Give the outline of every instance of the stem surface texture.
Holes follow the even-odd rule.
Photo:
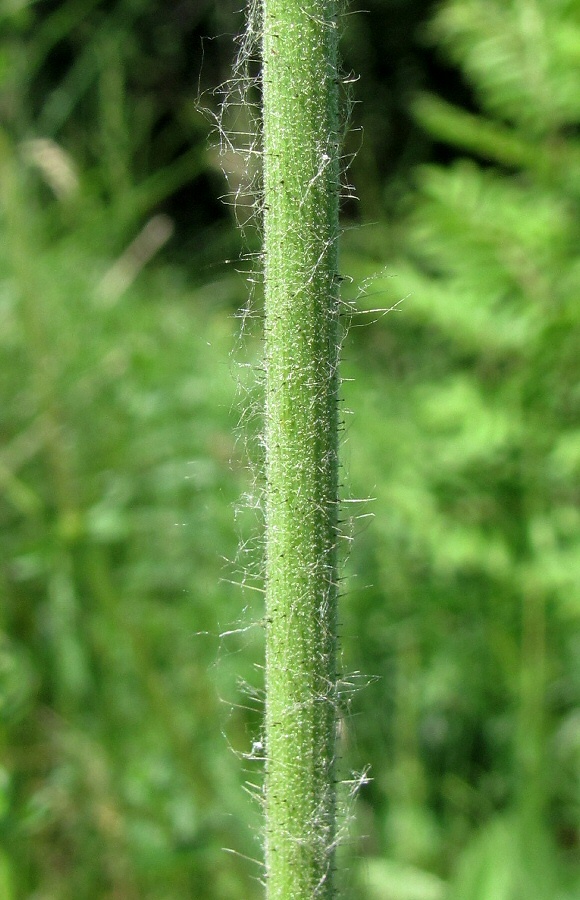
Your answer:
[[[266,379],[266,655],[266,872],[268,900],[309,900],[333,897],[335,826],[337,534],[338,494],[338,441],[337,392],[339,284],[337,265],[339,171],[337,3],[324,0],[263,0],[263,110],[265,274],[266,296],[265,349]]]

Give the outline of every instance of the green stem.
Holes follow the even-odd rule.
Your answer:
[[[338,274],[337,269],[339,161],[337,49],[337,2],[333,0],[263,0],[263,117],[266,320],[265,327],[266,395],[266,635],[266,871],[268,900],[308,900],[331,897],[335,833],[336,641],[338,464],[337,457]]]

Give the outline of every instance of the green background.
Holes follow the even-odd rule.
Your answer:
[[[0,898],[21,900],[248,900],[261,896],[261,778],[262,658],[260,285],[253,282],[258,235],[237,229],[235,210],[219,199],[239,183],[239,159],[218,152],[219,87],[230,78],[242,17],[233,3],[143,0],[5,0],[0,18]],[[347,332],[343,352],[343,488],[344,504],[341,717],[341,895],[387,900],[571,900],[580,894],[580,8],[578,0],[447,0],[441,4],[376,0],[344,18],[343,59],[351,113],[344,160],[359,201],[344,187],[342,257]],[[244,109],[223,119],[232,132],[247,120]]]

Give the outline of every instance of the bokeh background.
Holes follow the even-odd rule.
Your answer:
[[[0,10],[0,748],[0,897],[4,900],[248,900],[261,896],[260,754],[263,652],[259,497],[260,287],[253,287],[254,316],[242,316],[257,234],[237,229],[218,150],[219,88],[230,76],[243,16],[234,0],[4,0]],[[342,255],[345,298],[357,305],[343,353],[343,470],[346,507],[342,633],[342,897],[375,900],[574,900],[580,890],[580,0],[371,0],[350,6],[344,19],[343,68],[361,77],[350,86],[349,174],[359,200],[344,199]],[[369,310],[397,306],[385,316]]]

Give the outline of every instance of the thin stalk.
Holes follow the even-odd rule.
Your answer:
[[[332,0],[263,0],[263,103],[266,398],[266,680],[266,875],[268,900],[306,900],[333,895],[332,877],[335,839],[336,648],[338,460],[337,444],[338,284],[337,261],[339,170],[337,46],[337,3]]]

